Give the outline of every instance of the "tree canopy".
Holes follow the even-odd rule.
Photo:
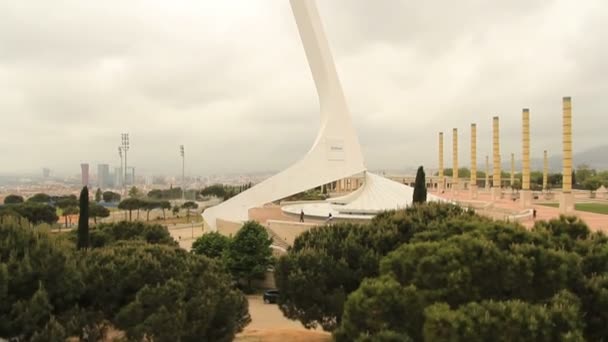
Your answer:
[[[102,193],[102,198],[104,202],[108,203],[115,202],[119,202],[121,199],[121,195],[115,192],[110,191],[106,191]]]
[[[368,225],[337,224],[331,227],[318,227],[298,237],[288,254],[280,258],[276,268],[280,308],[287,317],[299,320],[307,326],[321,325],[328,330],[333,330],[335,341],[428,341],[597,340],[608,335],[608,296],[608,238],[600,233],[591,233],[583,222],[575,218],[564,217],[546,222],[539,220],[531,231],[517,224],[490,220],[447,204],[428,203],[401,211],[380,214]]]
[[[412,203],[422,203],[426,202],[427,194],[425,174],[424,170],[422,166],[420,166],[417,171],[414,189]]]
[[[233,275],[238,281],[244,280],[249,291],[253,279],[263,279],[264,275],[268,268],[272,263],[272,252],[270,248],[272,241],[265,228],[255,221],[248,221],[243,226],[236,234],[229,246],[226,255],[227,267]]]
[[[98,340],[102,339],[109,325],[124,331],[128,340],[182,341],[233,341],[234,335],[250,321],[246,299],[242,293],[231,286],[231,278],[218,263],[205,257],[192,254],[178,248],[168,235],[167,229],[160,226],[150,228],[142,223],[123,222],[111,225],[99,225],[91,230],[93,245],[96,230],[105,234],[105,241],[84,252],[76,251],[74,232],[70,239],[22,224],[13,218],[0,223],[0,336],[9,339],[40,341],[63,341],[70,336]]]
[[[26,203],[11,204],[0,207],[0,217],[6,217],[8,216],[25,218],[26,220],[35,225],[40,223],[53,224],[57,222],[58,218],[55,207],[48,204],[33,202],[24,202]]]
[[[51,198],[48,194],[42,193],[38,193],[27,199],[27,202],[32,203],[42,203],[46,204],[50,203],[51,199]]]
[[[89,246],[89,194],[88,189],[86,186],[82,188],[79,199],[79,215],[77,233],[77,249],[87,249]]]
[[[212,258],[216,259],[224,257],[229,247],[231,242],[231,238],[227,237],[216,232],[212,232],[203,235],[193,242],[191,251],[195,254],[203,255]]]
[[[23,197],[18,195],[11,194],[11,195],[6,196],[4,199],[4,204],[16,204],[23,203],[24,201]]]

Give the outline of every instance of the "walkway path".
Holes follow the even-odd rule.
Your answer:
[[[506,192],[504,198],[497,201],[493,202],[494,210],[490,209],[487,213],[482,210],[478,210],[479,213],[499,219],[502,219],[510,213],[517,213],[522,211],[519,200],[515,201],[511,200],[509,195]],[[602,231],[608,233],[608,215],[580,211],[576,211],[572,214],[582,219],[593,231]],[[533,201],[533,207],[537,212],[536,220],[548,220],[560,217],[559,209],[542,205],[542,201]],[[472,200],[468,190],[460,191],[456,194],[447,191],[442,196],[455,201],[468,201]],[[492,203],[490,193],[480,189],[476,201],[482,201],[488,203]],[[531,228],[534,224],[534,220],[531,218],[520,222],[525,226]],[[558,200],[557,196],[553,202]]]

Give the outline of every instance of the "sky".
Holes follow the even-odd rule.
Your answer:
[[[38,172],[46,166],[56,174],[78,174],[80,163],[120,165],[117,149],[122,131],[130,133],[129,163],[141,174],[181,174],[180,145],[185,145],[187,174],[194,175],[280,171],[301,157],[311,146],[319,125],[318,99],[289,4],[287,0],[161,1],[84,1],[80,0],[26,1],[0,0],[0,173]],[[601,0],[421,1],[375,0],[322,0],[318,6],[367,165],[371,170],[399,170],[423,165],[432,169],[437,167],[437,132],[445,132],[446,168],[451,164],[452,128],[459,128],[460,166],[468,165],[470,124],[477,123],[479,163],[490,153],[492,116],[500,116],[502,156],[521,153],[521,109],[531,108],[532,157],[541,157],[544,148],[557,155],[561,148],[561,97],[572,96],[574,152],[606,144],[606,113],[608,109],[608,2]]]

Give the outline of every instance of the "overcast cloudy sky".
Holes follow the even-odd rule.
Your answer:
[[[122,131],[131,133],[130,163],[142,173],[180,173],[178,145],[186,145],[188,174],[281,170],[307,151],[318,129],[318,101],[288,0],[161,1],[26,1],[0,0],[0,173],[36,171],[45,166],[62,173],[78,173],[80,162],[119,164],[117,149]],[[370,169],[403,169],[421,164],[436,168],[437,131],[446,131],[446,166],[451,162],[451,129],[460,128],[461,165],[468,165],[469,124],[477,122],[480,161],[490,150],[491,116],[501,116],[502,154],[519,153],[521,108],[531,108],[532,155],[540,157],[544,148],[557,153],[561,146],[561,96],[573,96],[574,146],[575,152],[606,143],[608,100],[608,4],[605,0],[415,1],[322,0],[318,5],[367,162]]]

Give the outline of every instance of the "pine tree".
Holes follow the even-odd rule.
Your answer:
[[[89,196],[88,189],[85,185],[81,191],[79,200],[80,212],[78,224],[78,228],[77,235],[78,236],[77,247],[79,249],[85,249],[89,247],[89,225],[88,227],[89,219]]]
[[[427,194],[425,175],[424,171],[423,166],[420,166],[417,171],[415,182],[413,197],[413,203],[422,203],[426,202]]]

